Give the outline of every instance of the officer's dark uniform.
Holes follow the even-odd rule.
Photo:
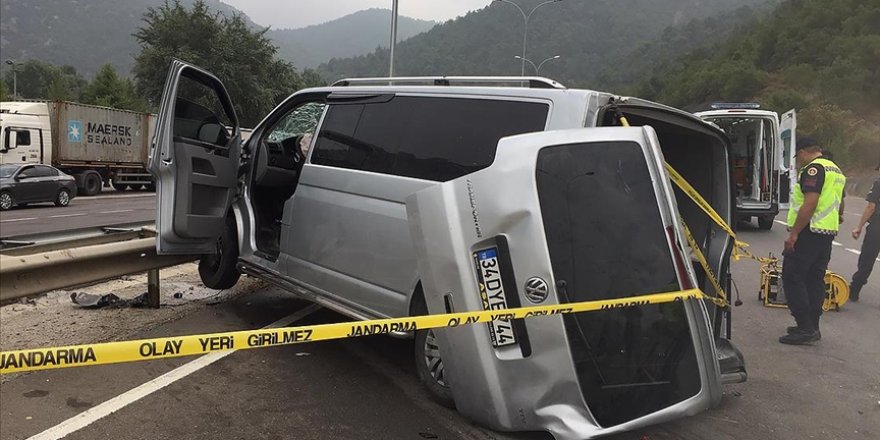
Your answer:
[[[799,232],[794,249],[785,253],[782,272],[783,284],[790,311],[796,320],[797,326],[788,328],[788,334],[781,337],[779,341],[786,344],[809,344],[820,339],[819,325],[825,294],[824,276],[831,257],[833,240],[839,229],[839,208],[846,178],[835,163],[820,156],[814,159],[800,171],[798,187],[793,192],[788,215],[788,228],[794,228],[807,193],[815,193],[819,195],[818,203],[810,218],[809,226]],[[811,138],[805,138],[798,141],[797,150],[807,149],[816,144]]]
[[[876,208],[865,230],[864,238],[858,263],[858,270],[853,276],[850,289],[850,298],[855,301],[858,301],[861,289],[866,283],[873,269],[876,260],[880,254],[880,177],[874,183],[872,188],[866,199],[870,203],[874,203]]]

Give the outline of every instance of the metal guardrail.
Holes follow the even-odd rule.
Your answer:
[[[0,239],[0,303],[22,297],[105,280],[136,273],[150,271],[195,260],[197,256],[160,256],[156,254],[155,231],[151,223],[136,223],[92,228],[88,228],[54,233],[13,237]]]

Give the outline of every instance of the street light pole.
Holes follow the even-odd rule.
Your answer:
[[[525,12],[519,5],[510,0],[492,0],[495,2],[507,3],[515,6],[520,13],[524,21],[523,42],[521,60],[522,58],[521,69],[521,76],[524,76],[525,69],[526,55],[528,24],[531,17],[534,12],[543,6],[552,3],[560,2],[563,0],[547,0],[537,5],[527,14]]]
[[[397,36],[398,10],[398,0],[393,0],[392,11],[391,33],[390,50],[389,77],[393,77],[394,65],[394,53],[396,44]]]
[[[535,63],[528,59],[520,56],[514,56],[515,59],[520,59],[524,61],[529,63],[535,70],[536,75],[539,75],[540,69],[546,62],[561,58],[557,55],[555,56],[549,57],[540,62],[537,66]]]
[[[11,60],[6,60],[6,64],[12,66],[13,76],[13,97],[17,97],[17,63]]]

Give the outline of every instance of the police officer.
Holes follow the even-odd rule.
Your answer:
[[[807,137],[799,139],[796,144],[797,163],[801,168],[798,178],[799,182],[794,189],[788,214],[789,236],[785,242],[783,270],[783,284],[790,311],[798,325],[788,328],[788,334],[779,338],[780,343],[798,345],[811,344],[821,339],[819,321],[825,296],[824,276],[831,256],[833,240],[839,229],[840,219],[838,213],[846,178],[835,163],[822,156],[822,151],[815,139]]]
[[[853,238],[857,240],[861,235],[866,223],[868,224],[858,263],[858,271],[853,275],[850,287],[850,300],[858,301],[862,287],[866,284],[871,273],[876,259],[880,253],[880,211],[877,207],[880,202],[880,177],[874,183],[872,188],[866,199],[868,203],[857,226],[852,232]]]

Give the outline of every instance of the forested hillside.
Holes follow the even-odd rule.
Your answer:
[[[389,43],[391,10],[386,9],[367,9],[322,24],[296,29],[272,29],[266,34],[279,48],[279,57],[292,62],[299,68],[313,68],[333,58],[353,56],[367,53],[379,47],[388,47]],[[398,39],[401,41],[428,30],[438,23],[432,21],[418,20],[401,16],[398,19]]]
[[[765,17],[737,31],[723,44],[702,48],[681,59],[669,59],[645,70],[645,77],[629,90],[634,94],[688,109],[697,109],[712,101],[731,101],[754,100],[773,110],[784,111],[794,107],[799,109],[799,133],[816,135],[825,146],[831,148],[839,161],[850,166],[876,166],[880,157],[880,26],[880,0],[787,0]]]
[[[541,71],[541,75],[550,76],[569,85],[590,85],[614,61],[658,37],[668,27],[687,23],[692,20],[709,17],[747,5],[767,4],[772,0],[593,0],[589,1],[567,1],[545,5],[532,15],[529,24],[527,57],[538,63],[544,58],[559,55],[560,59],[548,62]],[[495,2],[487,7],[443,24],[399,44],[395,56],[395,71],[402,75],[471,74],[520,74],[520,61],[513,58],[522,53],[523,18],[513,5]],[[346,76],[371,76],[387,74],[388,50],[381,49],[362,56],[332,60],[319,69],[328,81]],[[538,4],[538,0],[519,1],[526,13]]]

